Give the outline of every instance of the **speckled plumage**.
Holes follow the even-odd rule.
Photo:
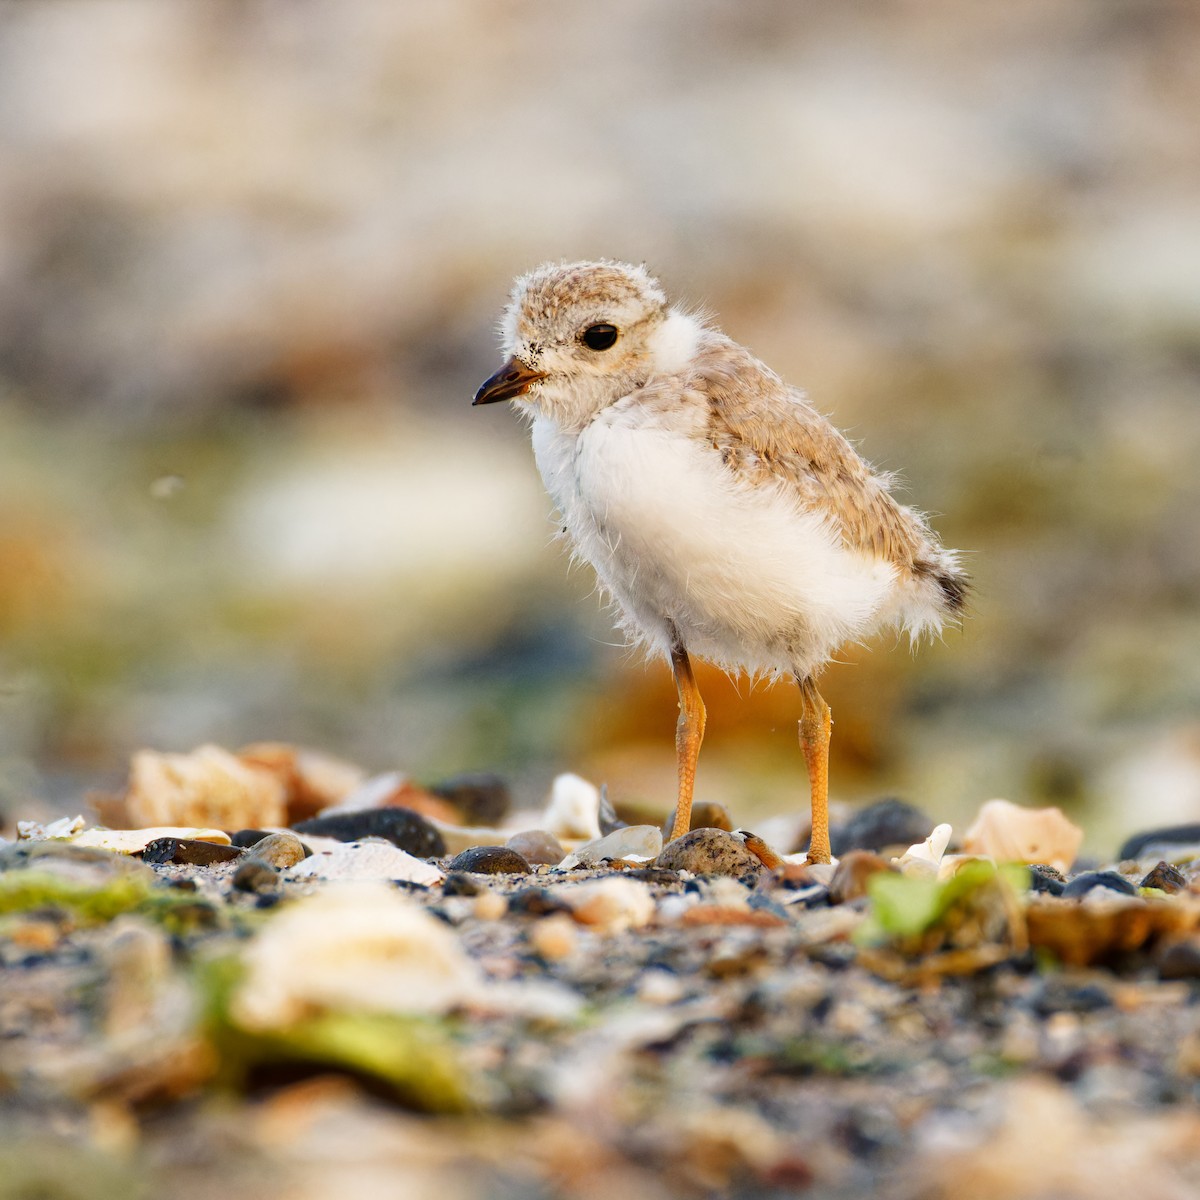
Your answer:
[[[631,636],[673,661],[683,704],[690,682],[689,651],[732,670],[796,675],[809,707],[824,706],[811,681],[840,646],[891,624],[917,635],[936,632],[961,609],[967,581],[954,552],[944,549],[924,518],[889,494],[889,477],[875,472],[831,423],[750,352],[699,318],[669,306],[662,288],[640,267],[600,262],[546,265],[517,280],[500,329],[510,361],[481,388],[475,403],[510,398],[531,421],[535,459],[575,553],[592,564]],[[591,346],[588,331],[598,326],[617,332],[612,345]],[[696,695],[691,722],[703,732],[703,709]]]

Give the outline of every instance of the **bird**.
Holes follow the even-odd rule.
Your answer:
[[[669,839],[689,832],[697,763],[707,715],[695,678],[693,656],[731,672],[795,680],[799,690],[799,741],[809,777],[811,820],[808,863],[831,862],[828,810],[829,707],[818,690],[818,676],[840,648],[890,627],[905,631],[915,643],[961,618],[969,585],[959,552],[945,548],[924,515],[894,499],[892,475],[875,470],[809,399],[699,312],[672,303],[645,266],[605,260],[547,263],[517,278],[499,325],[505,363],[477,389],[474,406],[509,401],[529,422],[535,461],[575,556],[591,564],[630,642],[671,664],[678,696],[676,747],[678,786]]]

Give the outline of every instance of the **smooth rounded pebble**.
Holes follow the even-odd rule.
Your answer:
[[[853,848],[878,852],[893,846],[905,847],[913,843],[920,843],[927,837],[934,824],[933,820],[919,809],[902,800],[891,797],[858,810],[848,821],[831,829],[831,842],[833,853],[840,857]]]
[[[558,839],[544,830],[528,830],[516,834],[507,841],[506,846],[518,853],[531,865],[555,865],[563,860],[566,853]]]
[[[733,834],[713,828],[704,828],[692,831],[669,843],[654,862],[655,867],[677,871],[688,871],[696,875],[715,874],[739,876],[761,873],[764,868],[762,862],[748,850],[742,840]]]
[[[253,859],[264,862],[279,869],[286,869],[300,862],[309,855],[309,851],[296,835],[286,832],[276,832],[268,835],[254,844],[248,852]]]
[[[531,867],[528,861],[516,851],[506,846],[478,846],[465,850],[453,858],[448,865],[448,870],[456,872],[467,872],[481,874],[530,874]]]
[[[1143,858],[1151,848],[1157,849],[1175,846],[1189,846],[1200,845],[1200,824],[1192,823],[1159,828],[1141,832],[1130,837],[1122,845],[1116,858],[1120,861]]]
[[[428,791],[453,805],[460,815],[462,825],[498,825],[508,813],[511,806],[511,797],[508,785],[504,778],[490,771],[460,774],[427,786]]]
[[[232,886],[235,890],[258,894],[274,891],[279,885],[279,874],[277,870],[265,862],[251,857],[239,865],[232,878]]]

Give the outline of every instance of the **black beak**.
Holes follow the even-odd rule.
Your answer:
[[[477,392],[472,403],[478,405],[513,399],[525,394],[533,384],[545,377],[544,373],[533,370],[516,358],[510,358],[503,367],[483,383]]]

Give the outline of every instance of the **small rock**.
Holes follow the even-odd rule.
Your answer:
[[[871,850],[876,852],[895,847],[902,847],[921,842],[927,837],[934,822],[918,808],[902,800],[891,798],[870,805],[858,811],[845,823],[830,830],[832,852],[839,858],[851,849]]]
[[[334,838],[342,842],[353,842],[372,837],[383,838],[407,853],[422,858],[440,857],[446,853],[445,843],[440,833],[430,822],[416,812],[402,808],[376,808],[315,818],[298,824],[294,827],[297,832]]]
[[[1191,980],[1200,979],[1200,940],[1193,938],[1188,940],[1175,942],[1167,945],[1160,956],[1158,964],[1159,976],[1165,980]]]
[[[878,855],[866,850],[851,850],[842,856],[829,884],[829,901],[834,904],[840,904],[867,895],[867,881],[877,873],[893,869],[887,861]]]
[[[1187,888],[1187,881],[1183,874],[1175,867],[1164,861],[1160,861],[1140,882],[1139,888],[1154,888],[1172,894],[1177,893]]]
[[[1063,898],[1069,899],[1082,897],[1095,888],[1106,888],[1125,895],[1137,895],[1136,886],[1114,871],[1094,871],[1081,874],[1072,879],[1065,887],[1062,893]]]
[[[711,828],[703,828],[688,833],[668,844],[655,861],[654,866],[668,870],[681,871],[685,870],[699,875],[714,874],[741,876],[751,874],[756,875],[765,869],[759,859],[747,849],[741,839],[731,833]]]
[[[578,865],[594,866],[610,860],[633,858],[650,861],[657,857],[662,849],[662,832],[655,826],[641,825],[622,827],[605,836],[582,845],[558,864],[561,870],[569,870]]]
[[[254,858],[247,858],[235,871],[232,878],[232,887],[236,890],[256,894],[275,891],[279,885],[279,872],[267,863]]]
[[[209,842],[171,837],[163,837],[150,842],[141,854],[143,862],[154,864],[166,864],[170,863],[203,866],[226,862],[240,858],[244,851],[230,845],[221,845]]]
[[[231,833],[230,840],[232,845],[242,849],[247,849],[269,835],[269,831],[257,829],[244,829]]]
[[[297,864],[309,856],[310,851],[294,834],[287,832],[276,832],[268,835],[256,843],[249,853],[251,857],[279,869],[287,869]]]
[[[531,865],[557,865],[564,857],[566,853],[556,837],[543,830],[528,830],[516,834],[507,840],[506,846],[519,854]]]
[[[1088,1013],[1113,1006],[1113,998],[1108,989],[1099,982],[1080,982],[1070,976],[1053,975],[1046,978],[1036,990],[1031,1002],[1032,1009],[1043,1017],[1057,1012]]]
[[[579,938],[575,922],[565,913],[560,912],[547,918],[533,926],[529,939],[531,949],[545,960],[556,961],[569,957],[575,950],[578,944]]]
[[[478,846],[463,851],[449,861],[448,870],[456,872],[468,872],[478,874],[529,874],[532,867],[521,854],[506,846]]]
[[[537,917],[545,916],[556,913],[569,911],[569,906],[556,893],[544,888],[528,888],[512,893],[508,898],[510,912]]]
[[[511,796],[507,782],[498,774],[487,772],[460,774],[428,786],[428,791],[450,803],[460,815],[462,825],[495,825],[500,823],[510,810]]]
[[[476,898],[472,910],[472,914],[476,919],[486,921],[494,921],[499,920],[507,913],[508,905],[505,897],[494,891],[484,888]]]
[[[1118,860],[1137,859],[1147,856],[1152,849],[1165,848],[1173,846],[1200,846],[1200,824],[1188,824],[1158,828],[1133,835],[1123,843],[1117,856]]]
[[[1030,891],[1036,893],[1043,893],[1055,896],[1061,896],[1065,889],[1065,882],[1061,873],[1054,868],[1044,864],[1030,864]]]
[[[443,895],[448,896],[478,896],[485,888],[468,874],[460,872],[454,872],[448,875],[443,882]]]

